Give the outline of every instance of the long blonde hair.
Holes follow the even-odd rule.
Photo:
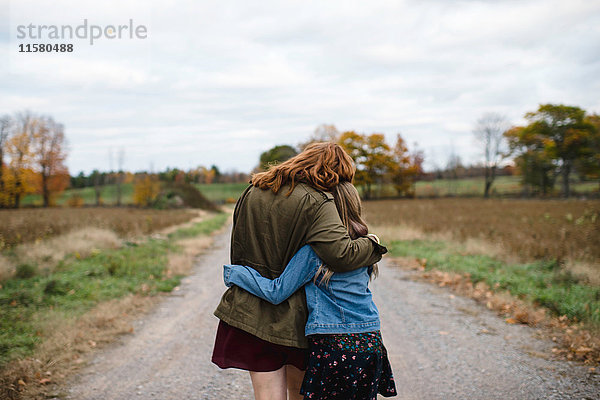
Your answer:
[[[335,204],[342,222],[346,227],[351,238],[354,239],[368,234],[368,227],[362,216],[362,205],[357,189],[349,182],[343,182],[332,188],[331,192],[333,195]],[[321,265],[315,275],[315,282],[317,282],[317,278],[322,275],[319,282],[327,284],[334,272],[330,270],[324,265]],[[371,272],[371,278],[377,277],[378,273],[378,268],[375,263]]]
[[[305,182],[316,189],[324,191],[330,191],[341,182],[351,182],[354,177],[355,169],[353,160],[340,145],[330,142],[319,142],[310,144],[299,154],[281,163],[271,167],[268,171],[252,175],[251,184],[264,190],[270,189],[276,194],[283,185],[290,184],[290,189],[287,194],[291,194],[297,182]]]

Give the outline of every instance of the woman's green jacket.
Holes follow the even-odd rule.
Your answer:
[[[250,185],[239,199],[234,210],[231,243],[230,264],[247,265],[257,270],[261,275],[271,279],[278,277],[296,252],[305,244],[309,244],[328,267],[335,272],[342,272],[373,264],[380,260],[385,248],[368,238],[351,239],[337,212],[331,193],[319,191],[304,183],[299,183],[288,196],[290,186],[283,186],[277,194]],[[304,334],[308,314],[304,290],[299,290],[279,305],[272,305],[234,285],[225,292],[214,314],[224,322],[272,343],[288,346],[307,348],[308,344]]]

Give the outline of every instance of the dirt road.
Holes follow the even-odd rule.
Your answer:
[[[577,364],[547,360],[534,354],[550,354],[551,343],[534,338],[535,330],[525,326],[508,325],[494,314],[472,300],[452,295],[448,290],[408,279],[409,272],[387,266],[382,261],[380,278],[373,282],[372,289],[381,314],[383,338],[389,353],[400,399],[600,399],[600,377],[596,374],[589,374],[588,368]],[[100,352],[83,372],[73,380],[68,391],[68,399],[178,399],[253,399],[248,373],[236,370],[220,370],[209,361],[218,320],[212,314],[225,288],[222,282],[222,264],[228,262],[229,232],[216,237],[214,249],[199,258],[193,275],[185,279],[178,291],[164,301],[159,308],[136,323],[135,332],[110,348]]]

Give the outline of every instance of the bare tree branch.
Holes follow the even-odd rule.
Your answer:
[[[504,136],[504,132],[510,128],[510,124],[505,116],[495,113],[487,113],[478,119],[473,132],[476,140],[481,147],[485,161],[485,180],[484,197],[489,197],[489,193],[496,176],[496,169],[503,158],[505,143]]]

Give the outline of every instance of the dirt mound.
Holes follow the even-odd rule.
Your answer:
[[[178,183],[170,182],[164,184],[162,189],[155,201],[154,207],[163,209],[172,208],[181,208],[185,207],[198,208],[211,211],[219,211],[218,206],[214,203],[206,198],[197,188],[190,184],[186,183]]]

